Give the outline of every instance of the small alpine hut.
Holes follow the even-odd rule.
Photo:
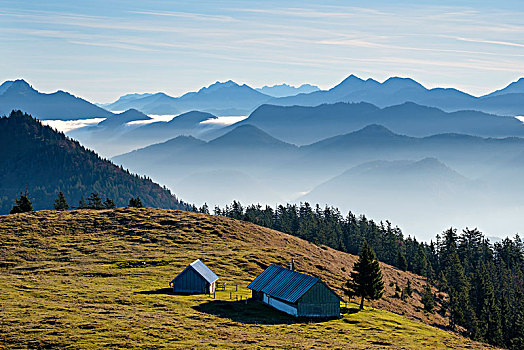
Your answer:
[[[219,277],[201,261],[197,259],[189,265],[170,282],[173,288],[173,292],[178,293],[211,294],[215,292],[216,286],[216,282]]]
[[[317,317],[328,318],[340,316],[340,302],[344,300],[318,278],[294,271],[294,264],[292,261],[290,270],[277,265],[272,264],[247,286],[252,290],[252,295],[253,299],[260,301],[288,314],[299,317]]]

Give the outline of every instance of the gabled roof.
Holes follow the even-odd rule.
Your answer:
[[[293,303],[297,302],[307,291],[317,283],[322,283],[329,289],[321,280],[315,277],[287,269],[277,265],[272,264],[265,270],[254,280],[248,285],[248,288],[258,292],[262,292],[276,298]],[[340,299],[340,297],[330,289],[330,291]]]
[[[216,281],[219,277],[210,269],[202,262],[201,262],[199,258],[189,265],[171,281],[171,283],[175,282],[177,278],[183,274],[187,269],[191,268],[194,270],[201,276],[209,283],[212,283]]]

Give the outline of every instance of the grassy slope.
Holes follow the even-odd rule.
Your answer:
[[[251,224],[220,217],[176,211],[149,209],[118,209],[109,211],[92,211],[88,210],[65,212],[45,211],[0,217],[0,303],[2,314],[0,321],[0,347],[99,348],[103,347],[152,348],[299,348],[380,348],[386,346],[397,348],[447,347],[464,348],[480,348],[484,346],[453,334],[383,310],[371,309],[356,313],[356,305],[350,304],[343,319],[320,322],[296,321],[257,303],[244,301],[251,293],[244,287],[270,263],[287,264],[293,256],[298,270],[318,276],[339,291],[356,257],[327,248],[316,246],[297,238]],[[167,284],[184,266],[199,257],[228,283],[227,290],[218,292],[216,297],[170,295]],[[408,304],[392,297],[394,289],[389,283],[396,280],[402,287],[409,277],[415,288],[421,291],[422,279],[383,265],[387,289],[384,298],[377,304],[380,308],[398,311],[431,324],[443,324],[447,321],[439,316],[426,315],[420,309],[419,295],[416,291]]]

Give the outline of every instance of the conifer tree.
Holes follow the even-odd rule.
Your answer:
[[[209,213],[209,208],[207,204],[208,203],[204,203],[202,207],[198,210],[199,212],[205,214],[209,214],[210,212]]]
[[[410,297],[412,296],[413,291],[411,283],[412,282],[408,279],[407,285],[405,289],[406,291],[406,295]]]
[[[113,200],[111,199],[106,197],[106,199],[103,204],[104,208],[109,209],[114,209],[116,206]]]
[[[135,198],[133,197],[130,199],[128,207],[142,208],[143,206],[140,198],[138,196]]]
[[[424,285],[424,289],[421,297],[421,301],[424,306],[424,309],[429,312],[432,313],[435,306],[435,302],[434,297],[429,284]]]
[[[377,300],[381,298],[383,294],[384,288],[380,266],[374,251],[368,244],[366,241],[364,241],[358,261],[354,264],[353,271],[351,273],[351,279],[346,285],[353,293],[353,294],[361,297],[360,309],[364,308],[364,299]]]
[[[408,265],[407,260],[405,256],[401,251],[399,248],[397,256],[397,266],[403,271],[407,271]]]
[[[55,210],[68,210],[69,208],[69,206],[66,200],[65,196],[62,191],[59,191],[57,198],[54,203],[54,206]]]
[[[21,213],[33,211],[33,207],[31,202],[29,198],[28,197],[28,193],[27,190],[25,194],[20,193],[20,198],[15,200],[15,204],[12,208],[10,212],[10,214]]]
[[[92,192],[88,198],[88,208],[93,209],[102,209],[105,207],[104,206],[100,197],[98,193],[94,192]]]
[[[87,203],[86,203],[84,198],[82,195],[81,198],[79,202],[78,209],[83,209],[87,208]]]

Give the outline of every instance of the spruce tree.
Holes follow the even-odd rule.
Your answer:
[[[86,203],[84,198],[82,195],[81,198],[79,202],[78,209],[83,209],[87,208],[87,203]]]
[[[435,302],[434,297],[429,284],[424,285],[424,290],[421,297],[421,301],[424,306],[424,309],[429,312],[432,313],[435,306]]]
[[[207,204],[208,203],[204,203],[204,204],[198,211],[201,213],[205,214],[209,214],[209,208]]]
[[[115,204],[113,200],[106,197],[106,199],[103,204],[104,206],[104,208],[109,209],[114,209],[116,207]]]
[[[10,212],[10,214],[21,213],[33,211],[33,207],[31,201],[29,200],[27,190],[25,194],[20,193],[20,198],[15,200],[15,204],[12,208]]]
[[[399,248],[397,256],[397,267],[403,271],[407,271],[408,265],[407,260],[405,256],[401,251]]]
[[[68,210],[69,208],[69,206],[66,200],[65,196],[61,190],[58,194],[57,198],[54,203],[54,206],[55,210]]]
[[[131,207],[142,208],[143,206],[140,198],[138,196],[135,198],[133,197],[130,199],[128,207]]]
[[[364,309],[364,299],[377,300],[381,298],[383,294],[384,288],[380,266],[374,251],[368,244],[366,241],[364,241],[358,261],[354,265],[351,274],[351,279],[346,285],[353,293],[353,294],[361,297],[360,309]]]
[[[88,198],[88,208],[93,209],[102,209],[105,207],[104,206],[100,197],[98,193],[94,192],[92,192]]]

